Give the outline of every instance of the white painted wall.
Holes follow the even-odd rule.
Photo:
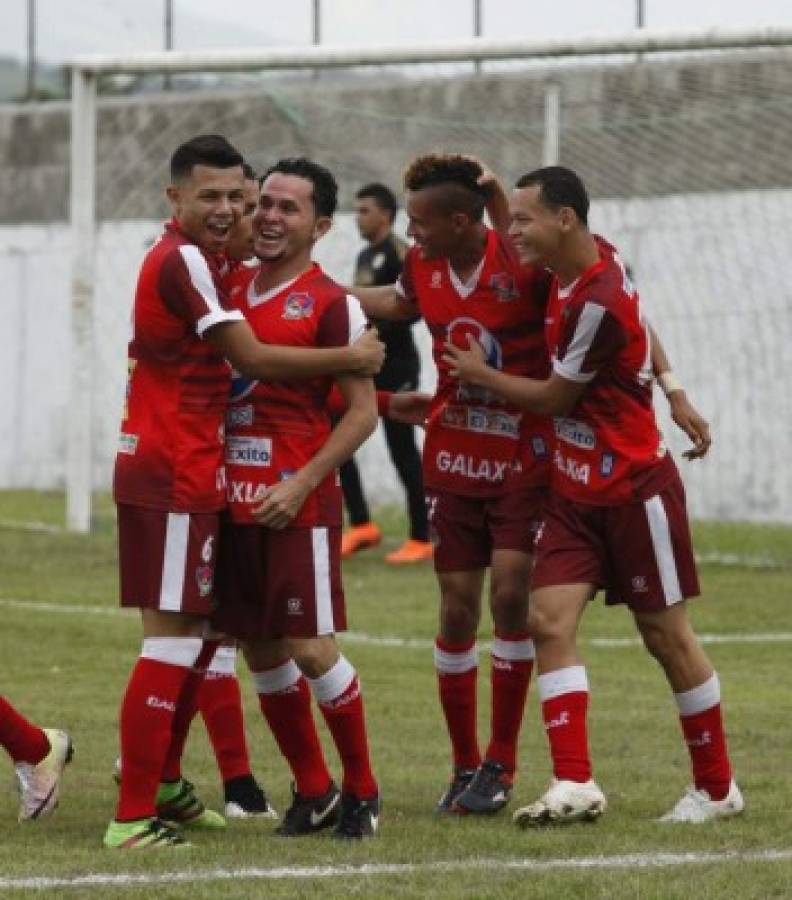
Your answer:
[[[716,442],[709,458],[701,464],[681,463],[693,516],[792,522],[792,395],[786,382],[792,368],[792,264],[788,247],[792,230],[792,191],[774,191],[596,202],[591,224],[614,242],[634,268],[646,309],[660,333],[690,396],[711,421]],[[0,227],[0,306],[6,338],[0,360],[0,421],[6,424],[0,447],[0,487],[49,488],[63,486],[69,377],[69,237],[66,225]],[[100,231],[94,360],[95,487],[108,488],[126,370],[125,355],[130,307],[138,267],[147,245],[159,232],[159,222],[106,223]],[[317,258],[335,278],[347,280],[360,243],[350,215],[339,215],[332,231],[317,247]],[[368,491],[380,503],[400,499],[400,489],[379,432],[358,455]],[[421,324],[415,330],[424,361],[423,386],[430,391],[435,383],[428,332]],[[686,446],[664,426],[675,449]],[[665,401],[657,398],[663,422]]]

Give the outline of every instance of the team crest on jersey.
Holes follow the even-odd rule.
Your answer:
[[[489,287],[496,294],[497,298],[500,302],[508,302],[519,298],[519,294],[514,277],[508,273],[504,272],[499,272],[490,276],[489,283]]]
[[[199,565],[196,569],[196,580],[199,594],[202,598],[208,596],[212,589],[213,583],[213,571],[210,565]]]
[[[313,297],[306,293],[295,292],[289,294],[284,301],[284,307],[282,317],[287,320],[296,320],[309,317],[312,313],[314,308],[315,302]]]

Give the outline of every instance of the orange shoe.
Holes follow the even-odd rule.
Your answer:
[[[414,563],[432,559],[433,554],[433,548],[431,543],[427,541],[420,541],[412,539],[408,539],[396,550],[386,555],[385,559],[387,563],[397,565]]]
[[[341,554],[342,558],[346,558],[362,550],[376,546],[382,541],[382,534],[379,528],[373,522],[351,527],[343,534],[341,544]]]

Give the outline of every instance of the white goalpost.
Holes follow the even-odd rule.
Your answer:
[[[97,350],[95,320],[97,226],[97,85],[101,76],[116,75],[265,72],[436,64],[531,62],[592,59],[611,61],[651,58],[657,55],[792,47],[792,29],[769,28],[758,30],[714,30],[678,33],[642,30],[610,37],[598,36],[562,41],[495,41],[480,39],[412,47],[380,46],[361,48],[330,46],[252,51],[163,52],[123,56],[86,56],[72,63],[70,198],[71,266],[70,311],[71,368],[67,422],[66,487],[67,528],[83,532],[90,530],[95,430],[94,382],[93,369]],[[564,161],[563,96],[557,83],[550,77],[545,84],[540,124],[540,160],[545,164]],[[639,219],[642,208],[638,202],[628,212]],[[784,488],[792,497],[792,476],[788,476]],[[608,152],[602,151],[601,167],[609,164]],[[637,258],[642,246],[636,237],[634,252]]]

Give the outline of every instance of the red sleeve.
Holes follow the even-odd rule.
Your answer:
[[[215,266],[196,245],[184,244],[177,247],[164,258],[159,274],[158,291],[165,306],[171,313],[187,323],[200,335],[209,327],[222,321],[233,321],[241,318],[241,313],[229,309],[228,301]]]
[[[582,300],[569,308],[569,314],[563,318],[557,356],[554,367],[562,377],[579,382],[589,382],[595,377],[599,370],[614,359],[628,341],[622,323],[604,306],[593,300]]]
[[[317,347],[340,347],[347,346],[355,341],[361,334],[367,325],[367,320],[357,299],[348,295],[343,295],[329,303],[321,314],[317,331]]]

